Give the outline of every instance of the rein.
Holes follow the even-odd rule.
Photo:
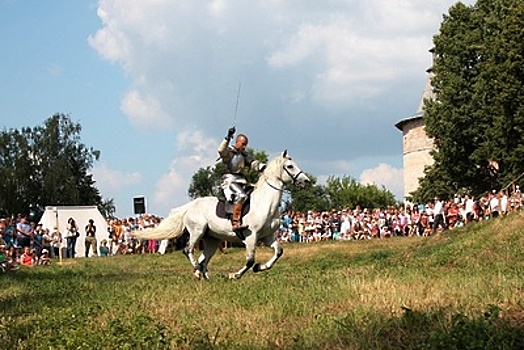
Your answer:
[[[272,188],[278,191],[282,192],[286,189],[282,188],[278,188],[274,185],[273,185],[269,182],[267,178],[266,177],[265,182],[266,184]]]

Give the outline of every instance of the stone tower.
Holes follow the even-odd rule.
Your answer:
[[[418,188],[418,179],[424,176],[424,170],[426,166],[433,164],[433,159],[429,152],[434,149],[433,140],[428,137],[425,131],[424,116],[424,99],[434,99],[434,94],[431,85],[431,71],[428,70],[429,75],[417,110],[415,114],[406,118],[394,125],[403,133],[403,167],[404,189],[404,200],[412,192]]]

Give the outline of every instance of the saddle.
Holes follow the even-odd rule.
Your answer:
[[[218,198],[218,202],[216,206],[216,213],[217,217],[230,220],[232,216],[232,210],[233,204],[225,199],[226,198]],[[242,215],[240,216],[244,217],[250,210],[250,197],[248,197],[244,202],[242,206]]]
[[[217,217],[230,220],[232,216],[233,203],[229,201],[222,195],[217,197],[218,201],[216,208],[216,213]],[[246,193],[247,197],[242,206],[242,212],[241,217],[243,218],[250,210],[250,196],[255,187],[249,185],[246,189]]]

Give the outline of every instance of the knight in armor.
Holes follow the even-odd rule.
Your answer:
[[[231,218],[233,231],[241,238],[241,232],[248,227],[241,224],[241,220],[242,206],[247,197],[246,192],[246,188],[248,182],[243,172],[244,169],[248,168],[262,173],[266,165],[256,160],[249,154],[245,151],[248,143],[248,139],[246,135],[242,134],[238,134],[236,138],[233,146],[228,146],[235,133],[236,127],[230,127],[225,138],[218,147],[218,152],[222,161],[226,166],[228,172],[223,175],[222,180],[221,187],[227,200],[232,204],[232,216]]]

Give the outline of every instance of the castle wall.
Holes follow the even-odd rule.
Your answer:
[[[423,117],[404,121],[402,124],[403,140],[404,193],[404,197],[407,196],[418,188],[418,179],[424,176],[424,170],[426,166],[433,164],[433,159],[429,152],[434,148],[434,142],[426,135]]]

